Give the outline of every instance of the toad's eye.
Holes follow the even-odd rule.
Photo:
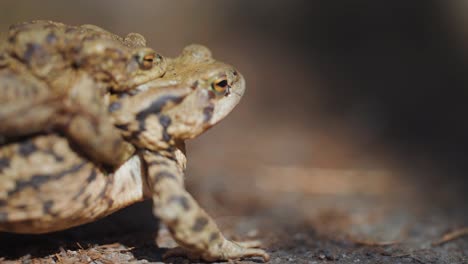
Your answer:
[[[226,78],[221,78],[219,79],[214,81],[211,86],[213,91],[217,94],[220,95],[228,95],[230,87]]]
[[[153,54],[148,54],[142,57],[140,64],[143,69],[151,69],[153,65],[153,61],[155,57],[155,56],[154,52]]]
[[[141,69],[146,70],[148,70],[152,68],[156,57],[157,56],[155,52],[150,50],[145,50],[141,51],[136,54],[136,59]]]

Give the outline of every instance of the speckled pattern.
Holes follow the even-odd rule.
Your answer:
[[[163,57],[145,46],[144,37],[133,32],[123,39],[91,24],[75,27],[49,21],[33,21],[12,26],[0,52],[2,56],[0,71],[0,120],[4,125],[0,131],[0,230],[18,233],[39,234],[61,230],[94,221],[131,204],[147,199],[153,200],[153,212],[165,225],[179,246],[165,253],[165,258],[182,256],[187,258],[211,261],[259,257],[268,262],[269,256],[257,240],[236,242],[226,239],[212,219],[186,190],[184,184],[186,161],[184,140],[196,137],[226,117],[239,102],[245,91],[245,81],[241,74],[231,66],[214,60],[208,48],[200,45],[190,45],[184,48],[180,56],[172,59]]]

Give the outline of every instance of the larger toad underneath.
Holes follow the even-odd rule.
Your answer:
[[[54,74],[44,69],[64,66],[42,64],[38,67],[25,64],[25,59],[14,55],[15,45],[10,39],[9,43],[1,43],[0,74],[0,97],[5,103],[0,108],[0,118],[10,120],[9,126],[18,130],[19,136],[11,138],[12,133],[6,129],[0,131],[0,137],[6,138],[0,147],[0,230],[21,233],[42,233],[61,230],[95,220],[133,203],[146,199],[152,199],[154,213],[169,229],[173,237],[181,247],[168,251],[167,256],[183,255],[192,258],[200,258],[208,261],[236,259],[260,255],[266,262],[269,258],[256,241],[236,242],[225,239],[214,222],[184,188],[185,154],[184,140],[196,137],[224,118],[240,100],[245,90],[244,78],[233,67],[214,60],[207,48],[197,45],[187,46],[179,57],[163,59],[164,69],[156,74],[140,73],[144,80],[134,84],[129,77],[137,78],[134,73],[120,70],[115,75],[121,74],[126,75],[117,81],[104,78],[94,70],[84,70],[96,90],[105,89],[96,102],[105,107],[106,111],[99,110],[90,116],[80,112],[74,113],[73,117],[88,120],[98,117],[112,125],[112,133],[118,133],[126,144],[131,145],[130,157],[114,170],[101,165],[107,161],[98,159],[99,148],[74,140],[80,132],[79,126],[64,128],[72,130],[74,137],[55,128],[47,129],[52,121],[48,118],[31,130],[21,119],[25,116],[34,119],[34,111],[43,110],[47,101],[34,101],[33,97],[24,96],[31,86],[24,85],[37,80],[49,94],[54,95],[64,81],[52,82],[49,76]],[[123,62],[126,70],[135,58],[139,66],[139,56],[124,54],[148,54],[151,68],[146,59],[140,60],[140,70],[157,67],[154,54],[142,45],[140,35],[133,35],[136,42],[127,43],[122,39],[94,26],[84,26],[90,35],[82,30],[56,31],[56,39],[91,39],[99,44],[100,39],[118,53],[121,47],[125,58]],[[58,56],[52,64],[63,63],[63,52],[51,49],[48,56]],[[23,104],[28,101],[34,102],[27,111],[25,107],[14,108],[18,100]],[[98,61],[88,62],[90,68],[102,69]],[[23,96],[17,100],[11,84]],[[36,26],[41,23],[48,25],[53,22],[32,22]],[[52,111],[67,109],[60,105]],[[73,65],[68,71],[76,71],[77,65]],[[44,27],[35,28],[40,32]],[[25,23],[27,29],[31,24]],[[101,30],[103,35],[96,34]]]

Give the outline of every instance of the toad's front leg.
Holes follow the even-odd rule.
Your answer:
[[[180,256],[184,256],[195,259],[199,258],[208,261],[238,259],[257,256],[262,257],[265,261],[269,261],[269,256],[264,250],[258,249],[259,243],[255,242],[242,242],[238,243],[225,239],[215,223],[207,213],[202,209],[188,192],[184,188],[183,181],[184,165],[181,166],[179,157],[183,154],[178,150],[174,153],[163,154],[159,153],[145,152],[143,155],[148,167],[148,181],[153,192],[154,214],[161,219],[170,231],[173,237],[181,247],[169,251],[165,257]]]

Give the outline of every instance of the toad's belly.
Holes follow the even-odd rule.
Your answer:
[[[105,175],[90,162],[71,151],[66,140],[57,136],[51,135],[47,136],[39,136],[27,142],[7,145],[0,148],[0,179],[0,231],[37,234],[61,230],[96,220],[130,204],[142,200],[145,187],[142,180],[141,161],[138,156],[134,156],[124,164],[113,174]]]

